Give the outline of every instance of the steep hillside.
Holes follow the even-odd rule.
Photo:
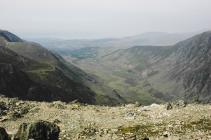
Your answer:
[[[85,84],[82,80],[82,75],[78,75],[77,76],[78,72],[73,73],[74,69],[71,70],[68,65],[67,67],[59,58],[47,50],[37,45],[37,46],[32,43],[24,42],[15,39],[19,37],[10,36],[10,41],[4,35],[0,37],[2,42],[0,49],[0,62],[1,66],[0,68],[1,80],[0,93],[7,96],[12,97],[18,97],[23,99],[38,100],[43,100],[47,101],[58,100],[67,101],[78,100],[79,102],[90,103],[95,103],[95,93],[89,88]],[[13,42],[17,40],[19,42]],[[78,78],[78,80],[73,80]]]
[[[122,63],[124,63],[121,68],[133,71],[140,72],[142,77],[143,77],[156,89],[166,95],[174,96],[176,98],[181,98],[183,97],[188,100],[196,100],[204,102],[211,102],[210,87],[210,68],[211,60],[210,62],[211,50],[210,52],[211,44],[211,32],[206,32],[201,34],[200,34],[193,37],[184,41],[180,42],[175,45],[171,47],[166,48],[162,47],[145,46],[141,47],[135,47],[120,51],[120,55],[116,57],[116,61],[114,61],[115,58],[111,60],[114,65],[123,64],[118,61],[126,60]],[[107,60],[112,58],[107,56]]]
[[[210,78],[211,72],[211,32],[206,32],[199,35],[193,37],[185,41],[179,43],[174,46],[176,50],[173,55],[175,55],[170,57],[176,57],[176,62],[174,65],[174,67],[171,72],[173,78],[175,78],[183,81],[183,85],[186,91],[185,94],[187,99],[197,100],[205,102],[211,102],[211,76]]]
[[[146,68],[144,67],[148,65],[152,62],[146,62],[148,61],[147,54],[142,55],[140,50],[139,53],[134,47],[134,51],[133,49],[129,50],[130,49],[124,50],[119,50],[108,54],[102,57],[96,58],[89,58],[77,59],[73,58],[73,59],[66,57],[65,56],[66,60],[71,61],[84,70],[95,75],[96,75],[102,79],[103,83],[111,88],[117,93],[123,97],[127,102],[131,102],[138,101],[144,104],[149,104],[153,102],[161,102],[165,99],[164,98],[168,99],[168,97],[163,95],[162,93],[158,91],[148,84],[148,82],[145,78],[141,76],[141,67]],[[147,53],[151,54],[150,49]],[[148,49],[146,46],[143,50]],[[134,54],[135,51],[138,54]],[[153,47],[151,50],[154,51]],[[148,93],[150,92],[151,94]]]

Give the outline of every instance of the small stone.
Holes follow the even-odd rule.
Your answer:
[[[142,106],[144,107],[140,107],[139,111],[138,109],[139,112],[146,111],[150,111],[150,107],[146,106]]]
[[[168,110],[174,109],[173,108],[173,107],[171,103],[167,103],[166,108]]]
[[[19,106],[25,103],[22,101],[20,101],[15,103],[16,106]]]
[[[126,119],[131,119],[131,120],[135,119],[136,115],[137,114],[133,112],[129,112],[125,115]]]
[[[6,117],[2,117],[1,119],[0,117],[0,122],[4,122],[8,120],[8,118]]]
[[[168,132],[164,132],[163,136],[166,137],[170,136],[169,135]]]
[[[186,107],[187,103],[183,100],[180,100],[176,102],[176,106],[179,107]]]
[[[155,108],[160,107],[160,105],[155,103],[154,103],[150,105],[150,107]]]
[[[104,134],[108,134],[108,129],[104,129]]]
[[[126,104],[125,107],[128,108],[134,108],[135,106],[135,104]]]
[[[114,133],[118,132],[118,129],[112,129],[110,130]]]
[[[130,135],[128,136],[124,136],[124,139],[129,140],[137,140],[137,139],[136,135]]]

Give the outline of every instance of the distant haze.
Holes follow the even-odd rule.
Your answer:
[[[40,37],[63,38],[75,39],[76,38],[94,38],[117,37],[129,36],[146,32],[167,32],[172,33],[195,32],[207,30],[211,29],[211,0],[0,0],[0,29],[8,30],[17,34],[22,37]]]

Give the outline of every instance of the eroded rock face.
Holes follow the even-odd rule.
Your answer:
[[[0,128],[0,140],[10,140],[10,138],[5,129],[1,127]]]
[[[21,124],[17,133],[15,136],[15,140],[26,140],[30,139],[39,140],[58,140],[59,135],[60,131],[60,128],[56,125],[46,121],[36,121],[38,122],[27,124],[25,123]]]

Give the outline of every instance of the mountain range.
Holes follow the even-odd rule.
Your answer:
[[[131,36],[124,37],[120,38],[112,38],[92,39],[74,39],[70,40],[51,38],[29,38],[29,39],[40,43],[47,48],[51,49],[52,50],[59,51],[64,49],[70,51],[79,49],[81,48],[92,47],[119,48],[126,48],[141,45],[157,45],[155,46],[161,45],[166,46],[173,45],[178,42],[186,39],[195,34],[193,33],[175,33],[155,32],[148,32],[142,34]]]
[[[208,31],[178,42],[173,45],[141,45],[130,47],[118,47],[114,49],[110,47],[88,47],[70,50],[65,48],[59,48],[58,53],[63,56],[63,58],[79,67],[85,71],[97,76],[109,87],[113,89],[128,102],[138,101],[146,104],[150,104],[154,102],[165,102],[170,100],[183,99],[189,101],[211,102],[210,87],[210,62],[211,32]]]
[[[211,61],[210,57],[211,53],[211,32],[209,31],[194,36],[187,39],[183,36],[184,41],[180,41],[171,46],[173,42],[165,44],[166,41],[158,43],[151,34],[148,34],[148,40],[154,40],[155,45],[150,41],[153,45],[136,45],[136,42],[145,43],[139,39],[124,38],[125,42],[113,39],[105,39],[94,41],[88,45],[82,41],[78,40],[74,47],[63,46],[66,42],[56,43],[52,48],[48,46],[45,48],[37,43],[26,41],[8,31],[0,30],[0,94],[9,97],[16,97],[25,100],[50,101],[59,100],[69,102],[76,100],[83,103],[94,104],[113,105],[138,101],[143,104],[160,103],[179,99],[183,99],[190,102],[194,101],[206,103],[210,103],[211,99],[210,90],[211,92],[210,67]],[[164,38],[172,38],[171,35],[164,34]],[[155,37],[159,39],[160,33]],[[99,44],[94,46],[95,42]]]

